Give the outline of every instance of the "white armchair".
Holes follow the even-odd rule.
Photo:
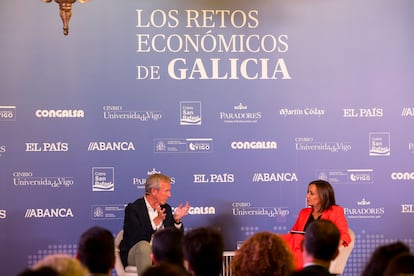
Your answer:
[[[115,269],[118,276],[138,276],[137,269],[135,266],[127,266],[125,269],[124,267],[121,260],[119,246],[123,238],[123,230],[119,231],[115,238]]]
[[[351,238],[351,241],[347,247],[342,246],[339,246],[339,253],[337,257],[331,262],[329,270],[331,274],[335,274],[338,275],[343,274],[347,261],[354,247],[355,239],[355,235],[352,229],[348,229],[349,234]]]

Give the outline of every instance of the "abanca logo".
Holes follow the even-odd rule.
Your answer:
[[[28,209],[27,209],[24,217],[27,218],[61,218],[74,217],[72,210],[69,208],[65,208],[45,209],[40,209],[30,208]]]

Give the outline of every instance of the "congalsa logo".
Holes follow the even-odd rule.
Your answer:
[[[391,173],[391,179],[396,180],[414,180],[414,172],[395,172]]]
[[[35,111],[35,116],[39,118],[84,118],[85,116],[84,110],[44,110],[40,109]]]

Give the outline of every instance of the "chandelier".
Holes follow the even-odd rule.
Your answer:
[[[59,13],[63,23],[63,33],[64,35],[68,35],[69,31],[69,21],[71,17],[72,13],[72,4],[76,2],[78,0],[53,0],[60,5],[59,6],[60,11]],[[85,3],[89,1],[90,0],[79,0],[80,3]],[[53,2],[52,1],[52,0],[40,0],[47,3]]]

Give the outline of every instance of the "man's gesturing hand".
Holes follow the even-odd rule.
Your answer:
[[[181,204],[175,209],[174,214],[174,219],[176,223],[180,223],[183,217],[187,215],[189,210],[190,206],[188,202],[186,202],[186,203],[183,207],[183,204]]]
[[[158,216],[154,218],[154,222],[157,227],[162,221],[164,221],[165,217],[166,217],[166,213],[164,208],[162,208],[158,205],[156,209]]]

